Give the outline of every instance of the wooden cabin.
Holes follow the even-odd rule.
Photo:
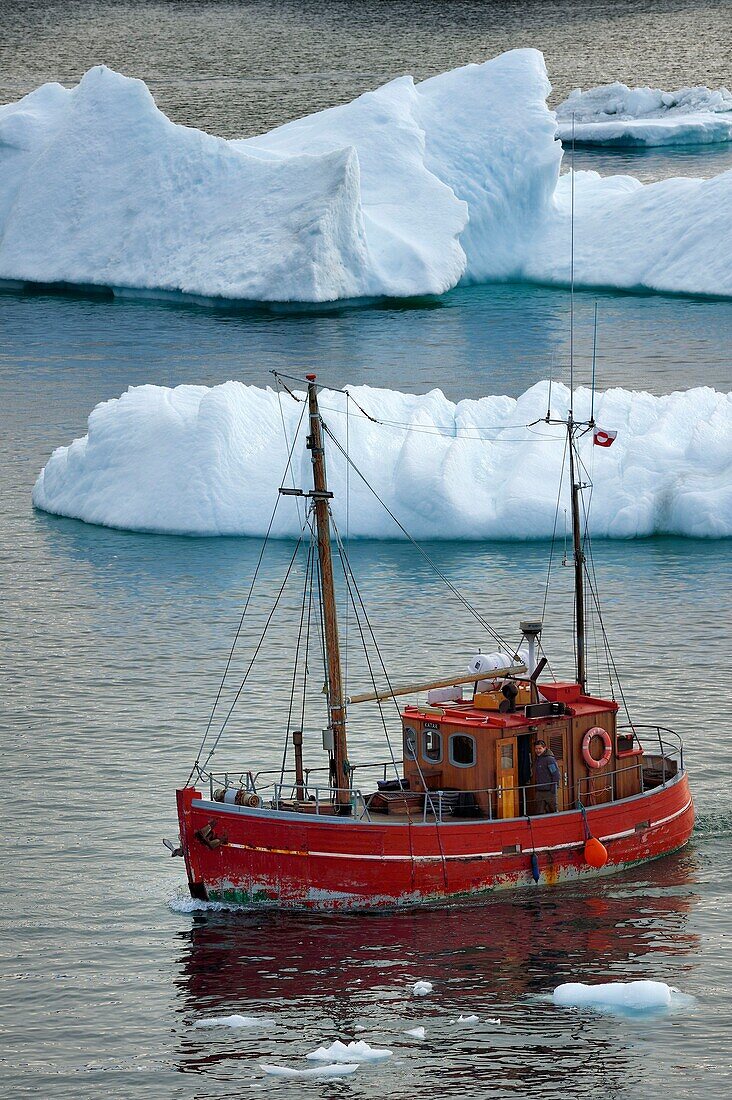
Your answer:
[[[407,705],[402,714],[405,788],[423,804],[427,793],[427,806],[458,816],[503,819],[530,815],[538,809],[533,776],[536,739],[544,740],[559,764],[561,781],[557,794],[557,811],[575,809],[579,803],[587,807],[639,794],[642,789],[642,749],[630,731],[616,731],[617,703],[582,693],[578,683],[558,682],[541,684],[542,701],[531,703],[528,688],[520,687],[513,712],[503,713],[497,709],[504,698],[500,691],[474,692],[471,699],[432,705]],[[609,741],[608,761],[600,766],[588,763],[587,757],[596,762],[606,755]],[[393,810],[403,813],[404,803],[396,797]],[[583,747],[585,736],[592,729],[598,730]]]

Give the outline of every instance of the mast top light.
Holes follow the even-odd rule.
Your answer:
[[[310,373],[305,375],[307,381],[313,382],[316,380],[317,376],[315,373]]]

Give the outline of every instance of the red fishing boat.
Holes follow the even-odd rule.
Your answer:
[[[304,601],[316,599],[324,666],[327,721],[322,743],[328,759],[322,786],[303,765],[303,731],[292,727],[292,699],[284,733],[293,760],[274,777],[241,769],[216,776],[209,766],[226,721],[210,746],[211,722],[186,785],[177,792],[180,844],[192,897],[228,903],[288,908],[359,909],[445,903],[478,898],[499,888],[548,887],[569,880],[619,872],[682,848],[692,832],[694,813],[680,737],[668,728],[618,722],[619,704],[587,689],[585,600],[587,531],[582,529],[577,437],[592,431],[599,446],[608,446],[613,436],[587,421],[565,418],[572,508],[576,674],[571,680],[548,679],[541,643],[542,621],[522,621],[523,645],[476,656],[462,672],[401,685],[387,683],[349,697],[344,693],[333,561],[333,538],[355,613],[363,606],[343,543],[334,525],[326,477],[325,437],[342,449],[320,414],[315,376],[307,375],[303,409],[308,414],[313,490],[280,488],[280,494],[299,496],[307,508],[306,529],[310,532]],[[401,760],[351,762],[347,741],[348,718],[355,706],[409,697],[401,711]]]

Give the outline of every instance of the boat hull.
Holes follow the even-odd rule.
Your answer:
[[[551,886],[574,879],[616,873],[673,852],[688,842],[694,824],[694,808],[685,772],[670,783],[635,797],[586,809],[589,832],[603,842],[609,857],[603,868],[590,867],[584,859],[585,825],[580,811],[497,821],[404,822],[370,821],[229,807],[205,799],[192,787],[177,791],[180,832],[192,896],[237,905],[328,910],[385,908],[465,901],[498,889],[535,886],[534,873],[538,873],[538,886]]]

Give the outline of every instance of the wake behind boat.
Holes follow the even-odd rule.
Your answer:
[[[573,680],[541,679],[549,665],[541,647],[542,621],[522,621],[523,644],[514,651],[441,573],[441,577],[500,647],[492,654],[478,654],[464,670],[398,686],[390,681],[342,539],[334,525],[326,476],[325,438],[331,441],[358,475],[359,471],[321,416],[315,375],[308,375],[306,405],[313,473],[313,490],[280,487],[280,495],[297,497],[307,507],[303,532],[255,653],[256,657],[302,543],[307,556],[298,641],[308,659],[311,626],[323,656],[327,718],[322,738],[328,762],[322,782],[303,764],[303,728],[295,728],[296,667],[289,709],[281,728],[290,762],[273,775],[239,769],[218,775],[210,764],[241,691],[237,693],[215,737],[212,729],[220,692],[189,779],[177,793],[180,841],[192,897],[204,900],[288,908],[343,909],[432,904],[474,898],[498,888],[551,885],[574,878],[614,873],[679,849],[690,837],[694,816],[680,737],[669,728],[618,722],[619,703],[587,691],[585,585],[599,613],[598,595],[587,567],[587,519],[581,508],[582,479],[577,439],[591,431],[598,446],[611,446],[613,433],[573,419],[571,407],[565,422],[572,511],[576,671]],[[402,744],[401,760],[350,760],[347,732],[349,714],[354,707],[375,702],[389,743],[381,702],[415,697],[398,711]],[[345,696],[333,561],[333,545],[343,568],[345,587],[367,655],[373,690]],[[378,659],[368,659],[368,638]],[[377,685],[376,666],[385,682]]]

